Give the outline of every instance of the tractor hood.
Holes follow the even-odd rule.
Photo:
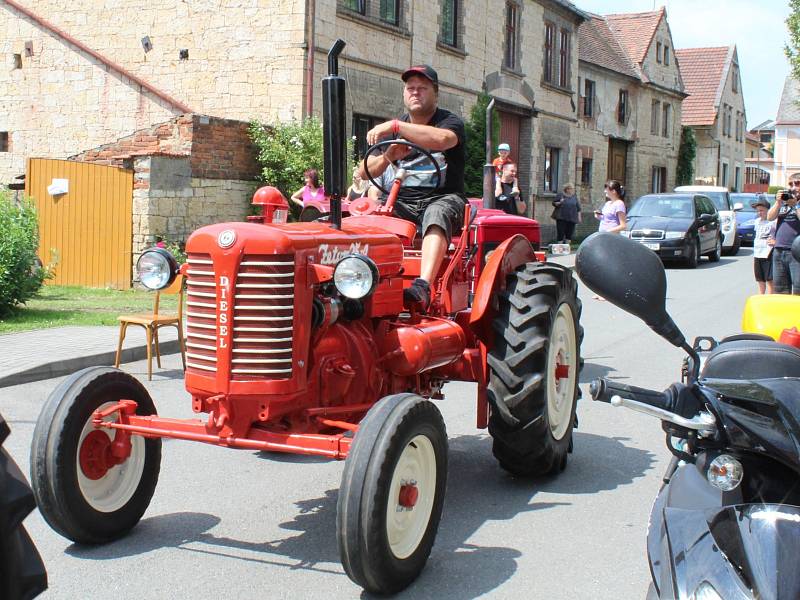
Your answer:
[[[343,230],[338,230],[325,223],[262,224],[234,222],[210,225],[197,230],[187,239],[186,247],[187,253],[220,254],[230,257],[246,254],[253,255],[303,255],[308,263],[334,266],[344,256],[354,253],[369,256],[376,264],[382,276],[396,274],[401,266],[403,255],[402,244],[398,237],[381,229],[364,225],[343,225]]]

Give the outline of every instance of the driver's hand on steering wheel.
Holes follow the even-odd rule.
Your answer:
[[[367,144],[371,146],[385,139],[389,138],[392,134],[393,121],[390,120],[379,124],[374,127],[367,132],[366,137]]]
[[[408,146],[399,144],[394,144],[389,146],[384,153],[385,158],[395,164],[398,160],[401,160],[411,153],[412,149]]]

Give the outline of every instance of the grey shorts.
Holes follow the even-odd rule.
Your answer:
[[[436,195],[415,203],[411,202],[406,203],[399,198],[394,207],[394,216],[411,221],[422,227],[423,238],[431,226],[437,226],[444,230],[448,240],[452,238],[454,232],[459,232],[463,226],[465,213],[466,199],[458,194],[446,194],[444,195]]]

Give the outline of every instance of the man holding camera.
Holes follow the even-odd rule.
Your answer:
[[[782,190],[776,194],[776,201],[766,214],[769,221],[777,220],[772,257],[773,261],[773,285],[774,293],[793,294],[800,295],[800,263],[791,256],[791,246],[796,237],[800,236],[800,206],[798,206],[797,191]]]

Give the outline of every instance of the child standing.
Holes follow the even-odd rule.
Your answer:
[[[769,202],[762,198],[751,204],[756,210],[757,216],[754,222],[754,273],[760,294],[773,294],[772,271],[772,248],[775,242],[776,221],[767,221],[767,213],[770,207]]]

